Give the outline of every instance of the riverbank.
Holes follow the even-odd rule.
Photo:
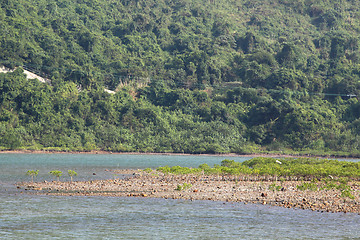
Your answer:
[[[263,153],[241,154],[232,153],[222,154],[205,154],[183,153],[160,153],[138,152],[122,152],[100,151],[102,150],[96,151],[68,151],[46,150],[0,150],[0,154],[102,154],[135,155],[158,155],[181,156],[212,156],[235,157],[263,157],[286,158],[296,158],[300,157],[317,158],[329,158],[356,159],[360,156],[350,156],[322,155],[300,154],[291,154],[269,153]]]
[[[360,182],[356,181],[348,183],[355,198],[343,197],[341,191],[337,189],[312,191],[310,190],[299,190],[296,186],[308,182],[292,181],[247,181],[231,176],[203,175],[181,175],[165,174],[157,171],[147,172],[140,170],[117,170],[113,171],[115,179],[107,180],[64,182],[53,181],[49,182],[19,183],[18,187],[23,188],[34,194],[56,195],[79,196],[103,196],[126,197],[149,197],[171,199],[204,200],[231,202],[236,202],[264,204],[289,208],[308,209],[313,211],[330,212],[350,212],[360,214]]]

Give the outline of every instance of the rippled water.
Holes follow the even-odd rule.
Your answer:
[[[113,177],[106,169],[155,167],[167,165],[197,166],[202,163],[219,164],[225,157],[197,156],[124,155],[36,154],[0,154],[0,239],[157,239],[360,239],[360,216],[355,214],[331,213],[320,213],[307,210],[298,210],[250,204],[202,201],[171,200],[142,198],[100,197],[38,196],[21,193],[13,185],[16,181],[29,179],[24,173],[30,169],[40,169],[39,179],[50,180],[49,171],[56,169],[62,170],[73,169],[79,173],[78,179],[102,178]],[[230,158],[241,162],[244,158]]]

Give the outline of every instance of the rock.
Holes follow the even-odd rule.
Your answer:
[[[295,208],[310,209],[314,211],[333,212],[352,212],[359,213],[359,204],[358,197],[352,201],[341,198],[335,198],[335,192],[319,192],[315,194],[311,192],[300,192],[291,186],[298,183],[285,182],[282,191],[271,192],[267,190],[267,183],[263,183],[262,192],[258,186],[259,182],[254,183],[247,181],[242,182],[234,184],[220,179],[210,179],[206,176],[197,177],[191,176],[167,176],[162,174],[154,176],[146,174],[142,175],[133,170],[121,171],[131,177],[114,180],[97,180],[82,182],[75,182],[71,184],[56,181],[52,182],[47,182],[41,184],[28,182],[22,185],[18,185],[18,188],[29,190],[49,190],[53,189],[50,194],[64,195],[75,194],[77,190],[79,195],[90,195],[94,194],[101,195],[108,195],[107,191],[111,191],[115,192],[112,196],[160,197],[167,199],[172,198],[176,199],[179,198],[192,200],[196,199],[207,200],[213,200],[227,202],[242,202],[246,204],[250,203],[265,204],[280,206],[287,208]],[[179,192],[172,191],[179,182],[184,182],[184,178],[193,185],[197,186],[187,191]],[[47,194],[39,191],[37,194]],[[44,186],[39,189],[38,185]]]

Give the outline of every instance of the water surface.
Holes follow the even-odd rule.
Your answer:
[[[122,168],[140,168],[178,165],[196,167],[204,162],[210,165],[219,164],[226,158],[243,161],[249,158],[213,156],[176,156],[154,155],[114,155],[64,154],[0,154],[0,222],[0,239],[360,239],[360,216],[356,214],[332,213],[322,213],[305,210],[298,210],[259,205],[205,201],[171,200],[146,198],[51,196],[38,196],[21,193],[14,186],[15,181],[30,179],[25,174],[28,169],[39,169],[39,180],[51,180],[48,172],[57,168],[64,172],[71,168],[79,173],[78,179],[107,178],[113,178],[112,173],[106,170]],[[68,180],[68,176],[63,176],[63,180]]]

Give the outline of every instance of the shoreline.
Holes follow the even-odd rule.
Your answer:
[[[157,171],[147,172],[140,170],[125,169],[112,171],[120,178],[104,180],[64,182],[53,181],[51,182],[25,182],[17,184],[18,188],[26,190],[29,194],[63,196],[100,196],[123,197],[145,197],[171,199],[200,200],[204,200],[228,202],[241,202],[245,204],[250,203],[284,207],[286,208],[305,209],[321,212],[348,212],[360,214],[360,185],[359,181],[350,182],[351,190],[354,194],[354,199],[341,196],[341,191],[336,189],[326,190],[324,189],[315,191],[305,190],[299,190],[297,186],[308,181],[258,181],[244,180],[244,176],[214,175],[181,175],[165,174]]]
[[[184,153],[157,153],[135,152],[121,152],[101,151],[103,150],[95,151],[70,151],[36,150],[0,150],[0,155],[3,154],[103,154],[126,155],[157,155],[180,156],[212,156],[235,157],[267,157],[290,158],[297,158],[301,157],[312,158],[332,158],[337,159],[335,158],[350,159],[360,159],[360,158],[348,156],[320,155],[296,154],[287,154],[265,153],[243,154],[232,153],[220,154],[206,154]]]

